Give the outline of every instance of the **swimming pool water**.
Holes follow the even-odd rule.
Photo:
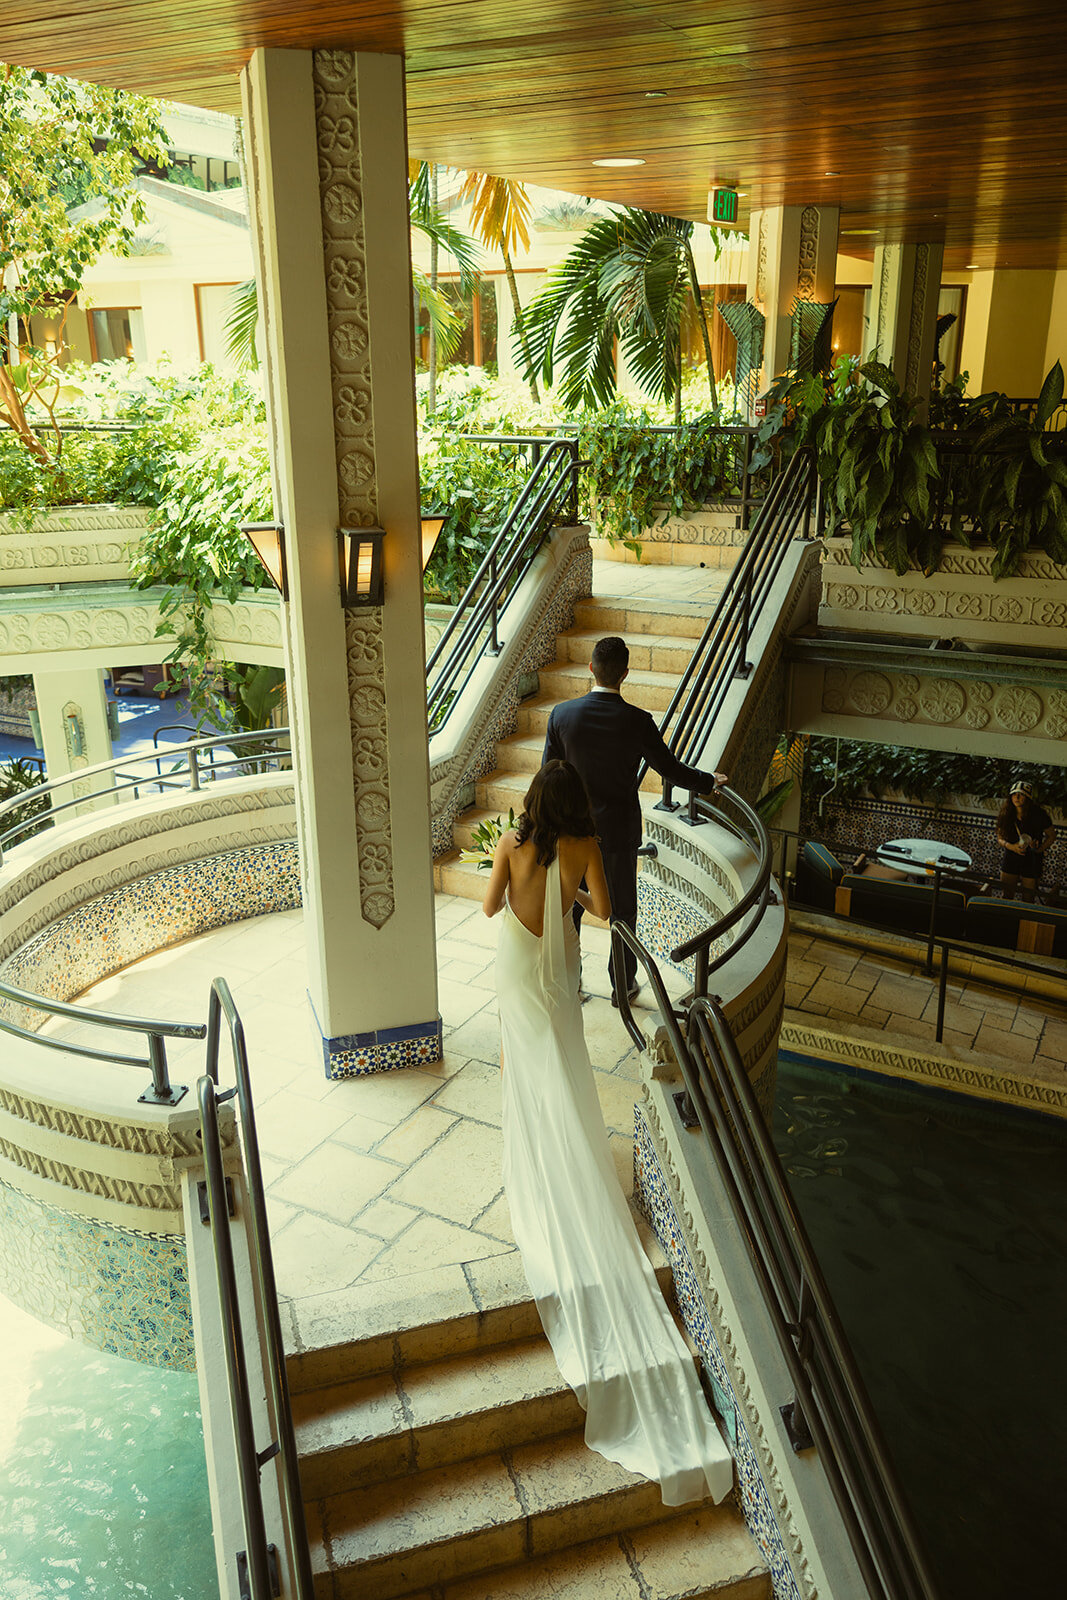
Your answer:
[[[6,1600],[219,1600],[196,1375],[163,1370],[91,1350],[48,1328],[0,1297],[0,1595]]]
[[[1062,1496],[1067,1447],[1063,1370],[1067,1290],[1067,1123],[859,1074],[783,1054],[780,1059],[773,1133],[798,1209],[810,1235],[940,1582],[942,1600],[989,1600],[1063,1593]]]

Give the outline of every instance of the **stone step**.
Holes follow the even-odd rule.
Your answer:
[[[706,603],[659,599],[643,601],[606,597],[578,601],[575,607],[575,627],[582,631],[595,633],[599,637],[609,633],[626,637],[633,634],[656,634],[698,639],[703,632],[710,614],[710,608]]]
[[[738,1510],[728,1504],[683,1510],[666,1520],[570,1548],[524,1562],[521,1566],[445,1585],[439,1600],[562,1600],[696,1600],[773,1600],[772,1577],[759,1557]]]
[[[312,1559],[317,1591],[336,1600],[389,1600],[553,1553],[582,1542],[669,1520],[676,1514],[663,1506],[658,1485],[630,1473],[587,1449],[580,1431],[482,1454],[474,1459],[439,1466],[330,1496],[308,1506]]]
[[[630,675],[640,671],[668,673],[680,676],[691,659],[695,641],[665,634],[636,633],[623,636],[629,649]],[[573,629],[558,637],[557,646],[560,656],[565,660],[588,666],[594,646],[603,635],[595,631]],[[630,681],[629,676],[626,681],[628,689]]]
[[[677,687],[678,672],[632,670],[626,679],[625,698],[654,714],[660,714],[668,708]],[[590,690],[591,682],[588,667],[572,662],[558,660],[539,670],[540,693],[560,701],[582,696]]]
[[[607,560],[629,565],[640,565],[655,567],[670,566],[682,568],[699,568],[723,572],[724,578],[741,557],[743,546],[710,542],[691,542],[672,540],[650,539],[646,536],[641,539],[641,555],[637,556],[632,550],[618,544],[613,545],[605,538],[590,537],[590,547],[594,561]],[[679,587],[684,587],[684,576],[679,574]]]
[[[305,1393],[294,1400],[294,1417],[304,1498],[317,1499],[381,1481],[469,1459],[492,1451],[556,1436],[583,1427],[582,1407],[560,1375],[544,1335],[459,1355]]]
[[[518,814],[529,786],[530,774],[526,772],[507,770],[499,766],[495,771],[476,782],[476,804],[478,808],[487,811],[493,816],[500,815],[505,818],[510,806]],[[648,771],[642,781],[640,791],[643,798],[643,805],[654,804],[662,789],[662,780],[654,771]],[[506,759],[506,743],[497,747],[498,759]]]

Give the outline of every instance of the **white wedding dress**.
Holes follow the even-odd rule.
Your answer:
[[[663,1300],[615,1173],[586,1047],[579,998],[579,944],[572,918],[562,913],[558,856],[547,871],[543,939],[530,932],[505,903],[498,943],[496,972],[502,1037],[504,1180],[516,1242],[558,1368],[587,1411],[585,1439],[588,1446],[629,1470],[660,1482],[664,1504],[681,1505],[709,1494],[720,1501],[732,1486],[732,1461],[703,1398],[693,1361]]]

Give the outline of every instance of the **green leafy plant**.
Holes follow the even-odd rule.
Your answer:
[[[467,863],[476,863],[480,870],[489,870],[492,866],[493,856],[503,833],[515,828],[516,820],[513,808],[509,808],[508,818],[506,824],[500,816],[485,819],[471,831],[472,847],[460,852],[460,861]]]
[[[133,180],[143,161],[168,165],[166,137],[154,102],[127,93],[0,63],[0,330],[0,424],[41,467],[62,479],[62,432],[58,409],[63,384],[64,326],[68,307],[81,286],[84,272],[105,248],[120,254],[128,251],[146,212]],[[87,202],[68,211],[75,199]]]
[[[893,792],[911,800],[939,805],[950,795],[971,795],[984,801],[1000,801],[1019,776],[1032,783],[1044,803],[1067,807],[1067,769],[1048,765],[1028,764],[1024,767],[1012,760],[934,750],[913,749],[813,735],[809,744],[804,781],[805,804],[812,807],[821,799],[846,802],[867,794],[877,798]]]
[[[44,774],[34,762],[22,757],[10,759],[0,765],[0,802],[5,802],[19,795],[30,792],[45,782]],[[49,796],[41,796],[27,801],[26,805],[16,807],[0,820],[0,834],[21,826],[28,820],[38,816],[44,817],[52,809]],[[39,825],[25,832],[21,837],[31,837],[50,824],[42,821]]]

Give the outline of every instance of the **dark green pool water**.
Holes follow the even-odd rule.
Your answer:
[[[941,1600],[998,1600],[1063,1594],[1063,1500],[1067,1463],[1067,1273],[1067,1123],[988,1106],[980,1102],[848,1072],[782,1054],[773,1132],[798,1206],[841,1316],[941,1584]]]

